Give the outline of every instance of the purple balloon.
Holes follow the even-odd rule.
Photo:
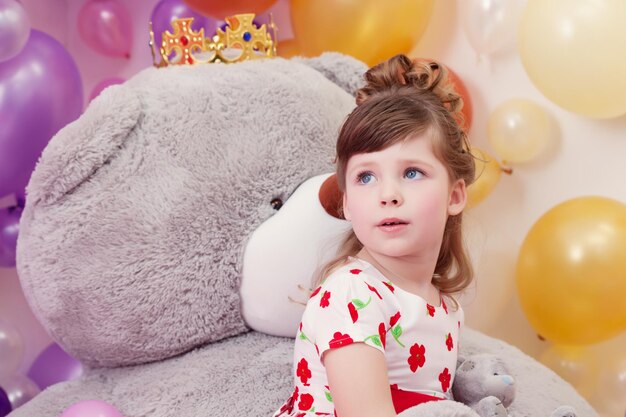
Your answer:
[[[121,413],[113,406],[103,401],[95,400],[86,400],[74,404],[62,412],[62,414],[58,417],[123,417]]]
[[[204,27],[205,31],[205,37],[211,37],[215,34],[217,29],[223,22],[210,17],[206,17],[194,11],[181,0],[162,0],[154,7],[151,18],[155,40],[156,51],[158,51],[160,47],[162,39],[162,33],[166,30],[173,34],[173,29],[171,25],[172,20],[180,18],[194,18],[191,28],[197,31]]]
[[[29,40],[21,52],[10,60],[0,63],[0,157],[0,197],[4,196],[25,188],[36,163],[42,151],[52,137],[61,128],[78,117],[82,111],[83,101],[83,89],[79,71],[73,59],[63,46],[51,36],[36,30],[31,30]]]
[[[104,79],[97,84],[93,89],[90,95],[89,100],[90,101],[96,97],[106,88],[112,85],[124,83],[126,81],[122,78],[116,77]]]
[[[18,206],[17,206],[0,209],[0,266],[7,267],[14,267],[16,263],[16,247],[19,230],[19,223],[22,212],[22,208]]]
[[[14,0],[0,0],[0,39],[3,39],[0,43],[0,62],[10,59],[17,55],[22,49],[26,43],[31,29],[30,21],[26,12],[21,4]]]
[[[126,7],[116,0],[89,0],[84,3],[79,12],[78,19],[78,29],[80,35],[87,45],[97,52],[107,56],[130,58],[130,49],[133,43],[132,19]]]
[[[68,354],[56,343],[52,343],[38,356],[31,366],[27,374],[30,379],[37,384],[41,390],[59,382],[67,381],[79,378],[82,374],[83,370],[82,365],[74,358]]]
[[[0,389],[0,417],[4,417],[8,415],[12,410],[12,406],[9,399],[7,394],[1,386]]]

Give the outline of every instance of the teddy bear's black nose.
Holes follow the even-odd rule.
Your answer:
[[[273,209],[278,211],[283,205],[283,203],[282,199],[278,198],[273,198],[270,203]]]

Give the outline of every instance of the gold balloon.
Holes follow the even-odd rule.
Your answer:
[[[293,31],[305,56],[316,56],[325,51],[336,51],[353,56],[372,66],[399,53],[409,53],[425,30],[433,10],[434,0],[396,0],[392,2],[376,0],[291,0],[291,14]]]
[[[545,365],[571,384],[582,396],[588,399],[591,398],[595,391],[598,368],[598,359],[594,351],[586,347],[582,347],[559,345],[553,345],[548,348],[540,355],[539,360]]]
[[[626,83],[624,77],[626,66],[626,2],[619,0],[529,0],[521,20],[518,39],[520,56],[527,74],[538,89],[552,101],[563,108],[572,112],[598,118],[616,117],[626,113]]]
[[[550,141],[550,128],[549,117],[543,109],[532,101],[524,99],[511,99],[498,106],[490,115],[488,125],[488,138],[497,155],[505,161],[513,163],[527,162],[537,157]]]
[[[474,157],[476,180],[469,186],[467,191],[468,195],[467,206],[469,208],[476,206],[486,198],[492,191],[498,183],[503,172],[509,174],[513,171],[509,169],[501,166],[493,156],[477,147],[472,147],[472,153]]]
[[[626,205],[612,199],[600,197],[579,197],[560,204],[545,213],[532,227],[524,241],[519,254],[516,273],[517,286],[522,307],[530,323],[540,335],[558,344],[584,345],[605,340],[626,329],[626,245]]]

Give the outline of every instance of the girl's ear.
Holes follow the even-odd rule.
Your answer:
[[[346,220],[350,221],[351,220],[351,216],[347,206],[347,198],[346,193],[343,193],[343,200],[342,198],[343,204],[343,216]]]
[[[467,201],[467,192],[465,182],[462,178],[453,183],[451,188],[448,206],[448,215],[456,215],[462,212],[466,205]]]

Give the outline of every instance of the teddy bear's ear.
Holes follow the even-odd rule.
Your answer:
[[[364,85],[364,80],[363,76],[368,68],[366,64],[352,57],[335,52],[327,52],[317,57],[311,58],[296,57],[292,58],[293,61],[300,62],[313,68],[321,73],[327,78],[339,86],[350,94],[356,96],[356,91]]]
[[[339,188],[337,181],[336,174],[333,174],[326,179],[322,184],[319,191],[319,200],[321,205],[328,214],[338,219],[344,220],[345,218],[343,214],[343,194]]]
[[[119,151],[128,135],[137,122],[141,110],[139,100],[129,88],[123,85],[115,85],[106,89],[92,101],[82,116],[59,131],[51,140],[44,150],[32,175],[27,190],[27,203],[32,204],[51,204],[84,182]]]

